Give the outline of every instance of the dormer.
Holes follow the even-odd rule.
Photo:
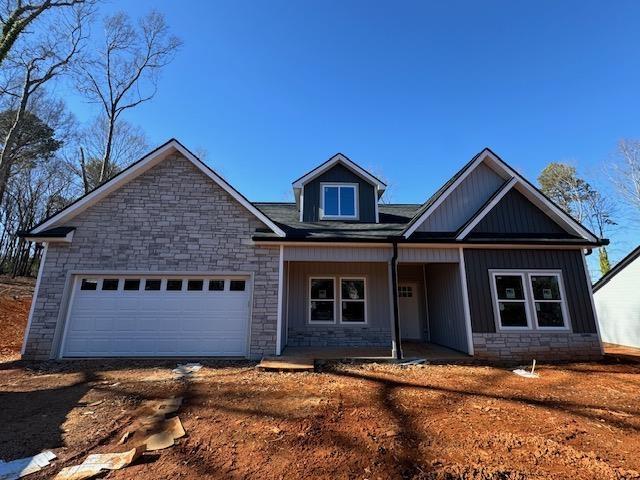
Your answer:
[[[322,164],[292,183],[301,222],[339,221],[369,223],[378,223],[378,201],[386,189],[387,185],[342,154],[338,153]]]

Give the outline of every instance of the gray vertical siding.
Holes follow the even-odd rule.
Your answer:
[[[426,266],[430,336],[430,341],[451,348],[468,353],[467,337],[463,305],[463,299],[458,264],[432,264]]]
[[[417,230],[424,232],[449,232],[458,230],[503,184],[505,180],[486,165],[480,164],[447,198],[425,221]]]
[[[391,326],[389,300],[388,264],[386,262],[372,263],[318,262],[291,262],[289,266],[288,291],[288,344],[301,346],[310,345],[390,345],[391,339]],[[335,324],[325,325],[312,325],[308,324],[309,277],[324,275],[336,277],[336,289],[339,289],[338,276],[364,276],[366,281],[367,325],[341,324],[338,319]]]
[[[358,187],[359,195],[359,222],[370,223],[376,223],[375,206],[377,200],[374,196],[374,186],[363,179],[341,164],[337,164],[311,181],[304,186],[303,199],[304,204],[303,221],[308,222],[314,222],[319,221],[319,210],[321,201],[320,188],[320,184],[324,182],[333,182],[356,183],[360,186]]]
[[[475,233],[521,234],[563,234],[569,236],[563,229],[519,192],[512,188],[476,226],[472,231],[471,236]]]
[[[351,247],[348,245],[337,247],[307,246],[284,246],[284,256],[285,260],[290,261],[345,262],[349,261],[356,262],[386,262],[391,260],[392,256],[392,251],[391,247]]]
[[[459,252],[458,247],[452,248],[415,248],[400,246],[398,252],[398,262],[417,263],[442,263],[459,262]]]
[[[590,288],[586,280],[581,249],[567,250],[555,249],[551,250],[535,249],[465,249],[464,253],[472,327],[474,333],[491,333],[496,331],[490,286],[489,269],[553,269],[562,271],[567,302],[573,331],[577,333],[596,333],[595,321],[590,298]]]

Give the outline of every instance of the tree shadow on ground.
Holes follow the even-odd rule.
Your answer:
[[[63,446],[63,431],[62,426],[70,412],[88,392],[91,388],[90,383],[93,377],[92,373],[88,372],[72,384],[50,389],[10,392],[0,392],[0,457],[6,461],[37,454],[44,450]]]

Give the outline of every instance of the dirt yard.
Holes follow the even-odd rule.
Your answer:
[[[35,280],[30,278],[11,278],[0,275],[0,362],[14,360],[18,358],[27,321]]]
[[[43,471],[25,478],[49,479],[62,467],[80,463],[88,454],[123,449],[116,444],[134,420],[136,410],[144,400],[183,396],[185,401],[178,413],[187,433],[173,448],[146,454],[132,466],[107,474],[107,479],[166,479],[187,478],[253,479],[374,479],[405,478],[428,479],[640,479],[640,364],[609,361],[602,363],[540,366],[538,379],[520,378],[507,369],[479,366],[415,366],[407,368],[377,364],[331,366],[318,373],[281,374],[256,372],[253,363],[204,362],[205,367],[189,380],[178,380],[170,373],[176,362],[125,361],[41,363],[27,363],[17,360],[18,340],[0,364],[0,459],[10,460],[52,449],[59,458]],[[11,330],[20,314],[7,311],[3,300],[2,321]],[[29,305],[28,299],[15,299],[13,305],[26,316]]]

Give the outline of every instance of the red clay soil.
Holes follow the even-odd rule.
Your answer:
[[[31,298],[35,282],[35,280],[30,278],[12,278],[5,276],[0,276],[0,360],[6,361],[11,359],[15,359],[19,356],[31,302]]]
[[[173,447],[145,456],[134,465],[108,475],[108,479],[165,479],[188,478],[250,479],[343,479],[357,478],[378,479],[401,478],[432,479],[640,479],[640,365],[595,363],[539,367],[540,379],[527,379],[514,375],[510,370],[477,366],[418,366],[407,368],[381,364],[332,366],[321,373],[258,373],[250,363],[209,363],[188,381],[175,380],[169,371],[176,363],[95,361],[27,365],[17,361],[0,366],[0,458],[10,460],[51,448],[60,457],[45,471],[28,478],[48,479],[60,468],[81,462],[87,454],[118,450],[117,442],[135,417],[135,410],[143,400],[182,395],[186,400],[178,413],[188,434]]]
[[[60,468],[80,463],[88,454],[127,449],[116,444],[135,419],[142,400],[184,396],[185,402],[178,413],[187,433],[175,446],[156,453],[147,453],[132,466],[108,474],[107,478],[145,480],[191,478],[234,479],[468,479],[640,479],[640,364],[613,361],[538,367],[539,379],[516,377],[510,370],[483,366],[415,366],[407,368],[377,364],[329,366],[320,373],[260,373],[253,363],[203,362],[206,366],[190,380],[176,380],[170,372],[176,362],[128,361],[85,361],[52,363],[28,363],[17,360],[30,300],[23,294],[32,286],[1,283],[2,351],[10,352],[0,359],[0,459],[11,460],[51,449],[59,456],[47,469],[26,478],[37,480],[51,478]]]

